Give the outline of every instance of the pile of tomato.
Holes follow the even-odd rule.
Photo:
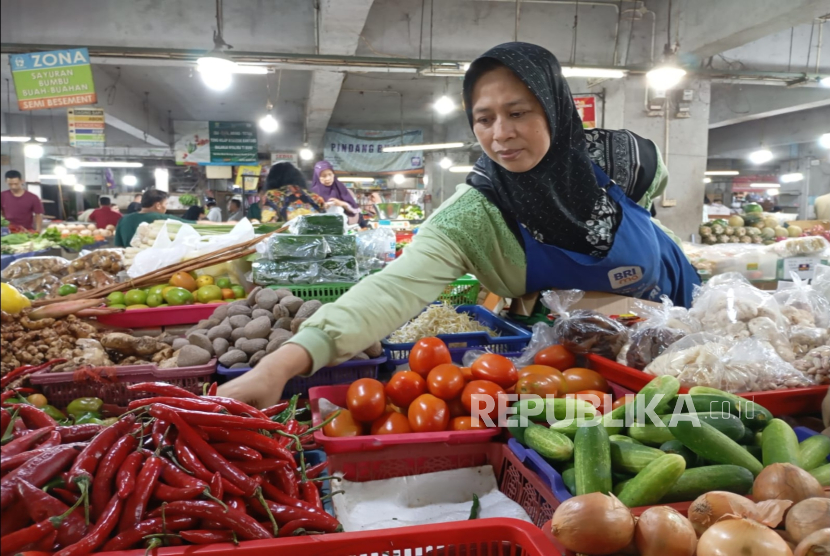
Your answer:
[[[454,365],[447,345],[439,338],[425,338],[416,343],[409,355],[409,370],[396,372],[386,384],[374,379],[361,379],[348,386],[346,406],[322,431],[329,437],[350,437],[368,434],[375,435],[470,430],[487,428],[483,420],[472,418],[473,397],[478,394],[498,399],[499,395],[509,393],[564,397],[592,394],[601,400],[611,390],[603,377],[591,369],[575,368],[575,357],[560,345],[551,346],[537,353],[533,365],[518,369],[510,359],[497,354],[487,353],[476,359],[469,368]],[[497,403],[489,416],[495,423],[498,410]],[[598,407],[603,413],[609,408]]]

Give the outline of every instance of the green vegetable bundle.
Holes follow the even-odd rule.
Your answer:
[[[315,215],[302,215],[297,217],[297,234],[304,235],[344,235],[346,230],[346,221],[343,216],[335,214],[319,214]]]

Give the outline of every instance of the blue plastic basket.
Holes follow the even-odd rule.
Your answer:
[[[5,270],[5,268],[9,266],[15,259],[16,261],[17,256],[13,254],[9,254],[5,255],[0,255],[0,271]]]
[[[283,391],[283,396],[288,397],[298,394],[303,397],[307,397],[310,387],[349,384],[361,378],[378,378],[379,367],[385,363],[387,358],[383,356],[378,358],[366,360],[350,360],[333,367],[326,367],[319,370],[310,377],[296,377],[288,381]],[[217,372],[223,382],[231,380],[249,371],[251,367],[230,369],[219,364],[217,368]]]
[[[532,333],[518,325],[500,317],[482,306],[472,305],[462,305],[455,308],[458,313],[467,313],[480,323],[500,334],[495,337],[486,332],[478,332],[438,335],[449,347],[454,360],[458,359],[471,349],[478,349],[501,354],[522,351],[527,345],[532,337]],[[383,339],[382,344],[388,359],[388,365],[393,366],[403,365],[408,362],[409,354],[415,343],[394,344]]]
[[[798,426],[793,428],[794,432],[795,432],[799,442],[802,442],[808,438],[819,434],[821,434],[817,432],[805,427]],[[830,464],[830,455],[826,459]]]

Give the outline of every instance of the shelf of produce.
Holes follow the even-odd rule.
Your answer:
[[[199,304],[141,309],[135,309],[107,315],[97,316],[98,321],[110,326],[129,328],[137,328],[171,326],[196,323],[211,316],[219,304],[215,303]]]
[[[353,437],[330,437],[325,435],[321,429],[314,433],[315,441],[324,448],[328,454],[357,452],[362,451],[377,451],[388,447],[417,444],[419,448],[439,443],[454,444],[480,443],[487,442],[500,432],[500,428],[490,428],[477,430],[375,435],[369,435]],[[323,421],[320,411],[320,400],[325,399],[339,407],[346,407],[346,396],[349,386],[345,385],[312,387],[309,392],[309,399],[312,412],[313,425],[317,425]]]
[[[810,387],[765,391],[737,393],[741,397],[752,400],[766,408],[775,416],[791,415],[820,412],[822,399],[827,395],[830,384]],[[655,376],[623,365],[598,355],[591,354],[587,356],[591,367],[608,379],[634,391],[639,392]],[[688,393],[688,389],[682,387],[679,393]]]

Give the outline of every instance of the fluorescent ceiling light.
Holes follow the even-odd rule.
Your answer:
[[[830,149],[830,133],[826,133],[822,135],[821,135],[819,139],[819,145],[824,148]]]
[[[80,160],[74,157],[64,158],[63,162],[64,166],[69,169],[76,169],[80,168]]]
[[[429,184],[429,175],[424,175],[423,178],[423,182],[425,186],[428,186]]]
[[[395,146],[387,146],[382,148],[382,152],[400,152],[422,150],[431,150],[446,149],[461,148],[465,146],[465,143],[461,142],[452,142],[450,143],[422,144],[418,144]]]
[[[0,141],[5,142],[22,142],[24,143],[30,141],[31,138],[28,136],[12,136],[2,135],[0,137]]]
[[[42,146],[36,143],[27,143],[24,147],[24,157],[32,159],[40,159],[44,154],[44,150]]]
[[[271,113],[267,114],[259,120],[258,124],[261,130],[266,133],[272,133],[276,132],[279,128],[279,123]]]
[[[462,166],[453,166],[449,168],[449,171],[453,173],[468,173],[472,171],[473,167],[473,166],[464,165]]]
[[[732,176],[739,175],[739,171],[735,170],[718,170],[714,171],[705,171],[704,174],[706,176]]]
[[[450,113],[454,111],[456,107],[455,103],[449,96],[445,95],[437,100],[433,105],[434,109],[440,114],[445,115]]]
[[[659,90],[666,90],[671,89],[677,85],[686,73],[686,70],[676,66],[668,65],[664,65],[651,70],[646,75],[649,85],[653,88]]]
[[[462,70],[465,72],[469,70],[471,65],[471,63],[467,62],[462,65]]]
[[[39,176],[39,180],[43,181],[44,180],[57,180],[61,177],[55,174],[42,174],[40,175]]]
[[[155,185],[156,189],[164,191],[169,191],[169,171],[165,168],[156,168],[154,171]]]
[[[625,76],[625,71],[616,69],[598,68],[591,68],[571,67],[562,67],[562,76],[567,77],[602,78],[615,79],[621,78]]]
[[[447,157],[445,157],[440,160],[439,164],[442,169],[448,169],[453,165],[453,161]]]
[[[48,138],[46,137],[39,136],[34,138],[35,141],[40,143],[44,143],[48,142]]]
[[[79,167],[98,168],[138,168],[143,167],[143,163],[139,162],[117,161],[79,161]],[[65,159],[64,163],[69,167]]]
[[[312,150],[308,148],[303,148],[299,151],[299,155],[302,160],[312,160],[314,156],[314,154]]]
[[[763,164],[772,160],[773,156],[772,152],[767,149],[760,149],[749,154],[749,160],[755,164]]]
[[[826,76],[828,77],[821,78],[819,82],[822,86],[826,87],[830,87],[830,76]]]
[[[73,185],[77,184],[77,176],[72,174],[69,174],[61,178],[61,182],[66,185]]]
[[[54,169],[54,174],[60,177],[66,176],[68,172],[66,168],[67,167],[65,167],[61,165],[57,165]]]
[[[750,187],[755,188],[780,188],[780,184],[766,182],[768,183],[752,183],[751,182]]]
[[[263,66],[243,65],[237,64],[233,71],[234,73],[239,74],[261,75],[265,75],[269,73],[269,70],[267,66]]]
[[[406,177],[402,174],[398,173],[393,176],[393,180],[395,184],[400,184],[404,183]]]
[[[129,174],[123,176],[122,181],[123,185],[131,187],[136,185],[138,181],[136,177],[136,176]]]
[[[709,177],[704,177],[703,182],[703,183],[708,184],[712,182],[712,179]]]
[[[798,172],[792,173],[784,174],[780,176],[780,183],[792,183],[802,181],[804,177],[803,173]]]
[[[85,186],[82,184],[75,184],[73,188],[75,192],[84,192],[85,190]]]
[[[779,194],[781,192],[777,189],[768,189],[767,188],[766,193],[768,196],[775,196]]]
[[[339,177],[339,180],[343,182],[364,183],[371,183],[375,181],[375,179],[371,177],[358,177],[347,176],[343,177]]]

